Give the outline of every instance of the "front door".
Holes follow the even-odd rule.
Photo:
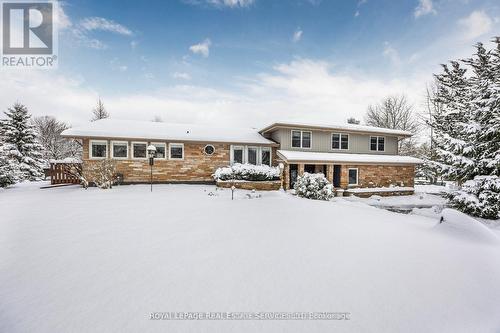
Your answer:
[[[340,183],[341,169],[341,165],[334,165],[333,174],[333,184],[335,188],[340,187]]]

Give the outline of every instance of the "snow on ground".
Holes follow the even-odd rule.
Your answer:
[[[399,214],[368,206],[362,202],[343,200],[328,202],[303,199],[281,192],[259,192],[260,198],[247,199],[249,192],[237,190],[236,200],[230,201],[231,190],[215,191],[214,186],[156,185],[152,194],[146,185],[116,187],[111,190],[83,189],[75,186],[40,190],[34,184],[24,184],[0,192],[0,332],[169,331],[265,332],[361,331],[406,332],[491,332],[500,330],[500,264],[500,242],[484,241],[483,237],[462,237],[463,232],[449,231],[455,219],[451,213],[442,224],[428,217]],[[150,321],[149,314],[158,311],[326,311],[349,312],[351,320],[345,321]]]

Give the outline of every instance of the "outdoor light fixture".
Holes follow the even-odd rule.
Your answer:
[[[153,145],[149,145],[147,148],[148,158],[149,156],[150,174],[150,179],[151,193],[152,191],[153,178],[153,174],[152,172],[154,163],[154,159],[156,152],[156,147]]]

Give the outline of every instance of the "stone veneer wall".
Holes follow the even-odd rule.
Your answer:
[[[349,186],[350,187],[387,187],[391,185],[409,187],[414,187],[415,168],[414,165],[342,165],[341,174],[341,187],[348,188],[348,168],[358,168],[358,186]]]
[[[209,156],[202,152],[207,143],[190,143],[184,142],[184,160],[155,159],[153,170],[153,182],[214,182],[212,175],[216,169],[230,164],[230,144],[220,143],[211,143],[215,148],[215,153]],[[149,182],[150,178],[150,168],[148,159],[131,159],[131,140],[129,140],[129,159],[123,160],[115,160],[117,172],[123,174],[123,182]],[[89,139],[83,139],[83,157],[84,169],[86,164],[98,162],[101,160],[93,160],[89,159]],[[273,153],[273,166],[276,162],[274,156],[276,149],[272,147]],[[110,156],[110,144],[108,144],[108,156]],[[167,143],[167,156],[168,154],[168,141]],[[162,142],[156,140],[154,142]]]

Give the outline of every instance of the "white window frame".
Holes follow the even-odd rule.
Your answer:
[[[127,160],[129,157],[130,156],[129,151],[130,150],[129,143],[128,141],[111,141],[111,158],[117,160]],[[114,157],[114,144],[125,144],[127,147],[127,156],[125,157]]]
[[[89,159],[94,160],[98,160],[107,159],[108,157],[108,153],[109,145],[107,140],[89,140]],[[104,157],[96,157],[92,156],[92,146],[94,143],[101,144],[103,144],[103,142],[106,146],[106,156]]]
[[[370,136],[369,145],[369,150],[372,151],[377,151],[384,152],[386,151],[385,148],[387,140],[385,136]],[[376,149],[377,150],[372,150],[371,147],[371,142],[372,138],[377,138]],[[384,140],[384,148],[383,150],[379,150],[379,138],[383,138]]]
[[[269,165],[267,166],[272,166],[272,151],[271,147],[260,147],[259,152],[259,156],[260,162],[259,160],[259,165],[265,165],[262,162],[262,152],[265,150],[269,151]]]
[[[359,185],[359,168],[348,168],[347,178],[348,182],[348,186],[355,186]],[[349,177],[350,179],[349,174],[350,170],[356,170],[356,183],[354,184],[350,184],[349,181]]]
[[[148,144],[155,146],[163,146],[165,149],[165,156],[163,158],[154,156],[156,160],[166,160],[168,155],[167,152],[167,148],[168,150],[167,144],[164,142],[151,142]]]
[[[290,143],[290,147],[293,148],[308,149],[312,149],[313,143],[313,135],[312,131],[308,130],[306,130],[292,129],[290,132],[290,139],[291,139]],[[293,144],[293,132],[300,132],[300,147],[294,147]],[[310,147],[304,147],[303,144],[303,133],[306,133],[304,132],[310,133]]]
[[[234,157],[234,150],[242,150],[242,162],[240,163],[244,164],[246,159],[245,154],[245,150],[246,152],[245,146],[241,145],[231,145],[230,154],[230,163],[231,165],[235,164]]]
[[[147,142],[137,141],[132,141],[130,145],[131,154],[131,158],[134,160],[145,160],[149,157],[148,156],[147,150],[148,144]],[[134,144],[144,144],[146,147],[146,156],[144,157],[135,157],[134,154]]]
[[[168,150],[169,161],[170,160],[184,160],[185,153],[184,148],[184,143],[169,143]],[[182,158],[173,158],[171,155],[171,148],[173,147],[182,147]]]
[[[261,165],[260,160],[261,156],[261,152],[260,147],[256,146],[245,146],[245,150],[244,150],[246,153],[246,159],[245,163],[246,163],[250,164],[248,160],[249,153],[249,149],[255,149],[256,151],[256,161],[255,165]]]
[[[350,149],[350,136],[348,133],[344,133],[332,132],[331,135],[331,143],[330,141],[331,150],[336,150],[334,151],[343,150],[345,151]],[[333,135],[339,135],[339,148],[333,148]],[[346,149],[343,149],[342,146],[342,135],[347,136],[348,146]]]

